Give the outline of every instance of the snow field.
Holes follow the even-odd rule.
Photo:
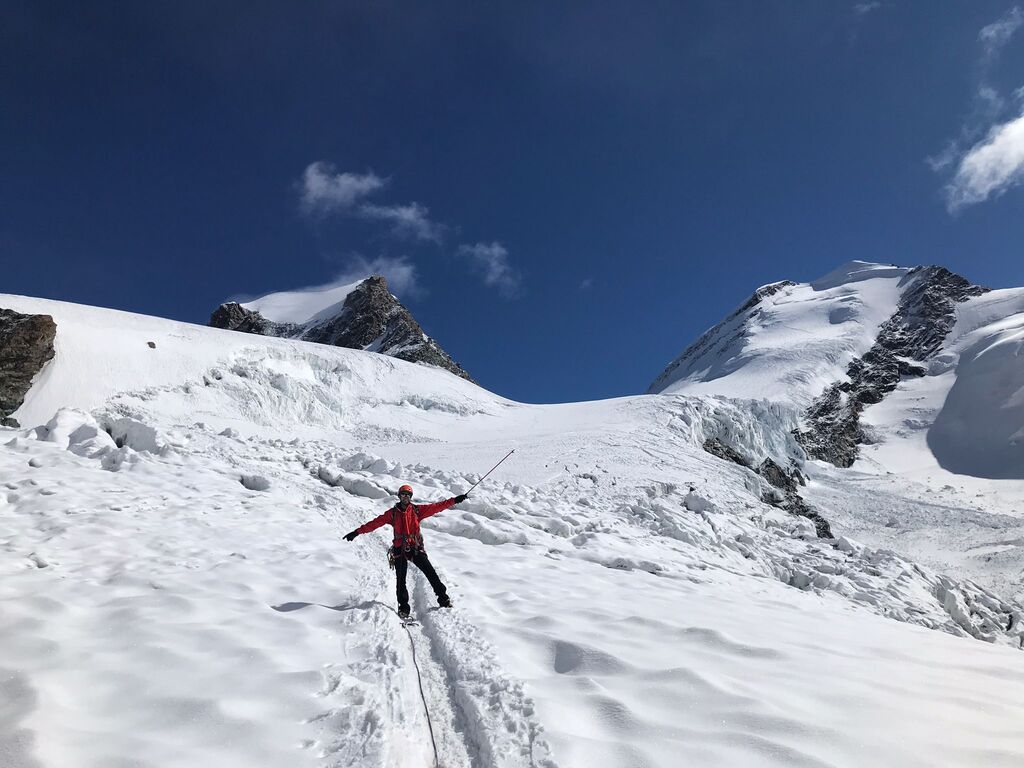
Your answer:
[[[300,745],[310,740],[302,721],[316,717],[322,707],[314,696],[321,674],[300,649],[336,650],[316,623],[293,629],[267,614],[265,589],[275,596],[289,590],[295,576],[287,561],[293,553],[331,564],[331,555],[316,550],[317,520],[308,520],[288,551],[274,541],[295,518],[253,498],[232,478],[211,476],[200,465],[162,466],[155,472],[143,462],[118,476],[47,444],[17,438],[3,453],[6,500],[3,517],[4,574],[0,580],[0,634],[6,666],[20,678],[20,713],[13,727],[21,747],[6,755],[5,765],[71,766],[154,765],[165,766],[283,764],[301,759]]]
[[[129,387],[90,372],[115,363],[114,344],[97,342],[95,356],[66,347],[21,414],[28,429],[0,431],[0,757],[17,768],[219,765],[401,766],[432,764],[421,686],[443,766],[1018,766],[1024,761],[1020,605],[970,583],[943,577],[898,554],[844,539],[819,541],[808,522],[761,501],[775,491],[757,473],[711,456],[699,446],[716,436],[756,465],[768,455],[784,467],[800,457],[789,436],[793,410],[717,397],[629,397],[599,403],[523,407],[494,396],[447,373],[382,357],[277,340],[218,348],[222,332],[187,327],[196,365],[172,348],[152,381],[139,366]],[[412,482],[419,500],[436,500],[463,491],[512,446],[518,451],[464,503],[425,522],[428,552],[455,600],[453,611],[432,611],[434,597],[415,568],[409,570],[417,626],[406,633],[393,614],[386,531],[342,542],[341,535],[387,508],[401,482]],[[79,326],[77,345],[111,332],[102,312],[57,308]],[[24,420],[44,402],[95,410]],[[825,484],[834,500],[849,500],[861,492]],[[84,390],[64,389],[72,359]],[[136,330],[171,327],[119,319]]]
[[[405,634],[392,613],[393,585],[382,554],[387,536],[377,533],[346,545],[339,535],[381,508],[374,492],[406,477],[426,496],[434,489],[465,490],[471,478],[420,465],[406,466],[362,452],[344,454],[328,444],[235,438],[196,428],[190,446],[172,454],[137,453],[113,472],[48,442],[18,436],[3,456],[18,455],[40,492],[29,507],[38,540],[16,540],[49,565],[25,561],[16,572],[27,578],[62,573],[71,593],[47,587],[48,603],[6,631],[35,649],[44,638],[67,637],[30,675],[38,697],[16,733],[47,735],[32,746],[42,765],[59,765],[70,756],[86,764],[184,765],[214,753],[227,764],[295,762],[293,751],[326,765],[425,765],[432,758]],[[930,765],[949,749],[969,765],[982,755],[991,765],[1012,764],[1015,732],[989,729],[984,756],[971,745],[975,730],[1019,712],[1022,702],[985,692],[964,703],[935,705],[943,730],[933,732],[906,696],[915,690],[937,702],[964,691],[931,691],[935,656],[955,655],[972,683],[971,665],[991,664],[977,643],[925,649],[920,669],[893,677],[935,632],[908,638],[902,625],[873,618],[834,595],[797,592],[772,576],[753,580],[731,548],[678,537],[688,518],[722,517],[719,541],[727,520],[710,499],[655,486],[635,508],[656,510],[667,498],[702,509],[668,529],[657,515],[628,524],[611,505],[570,512],[563,498],[582,498],[590,479],[571,476],[555,482],[556,493],[512,483],[485,483],[468,503],[428,520],[428,545],[459,606],[453,612],[431,612],[431,591],[411,568],[414,608],[424,624],[412,631],[443,765],[556,765],[565,765],[670,765],[680,758],[722,765],[856,765],[883,755],[901,765]],[[98,531],[54,527],[62,492],[94,507]],[[823,702],[852,695],[874,713],[851,729],[847,704],[831,704],[833,722],[821,725]],[[343,473],[366,481],[347,489],[324,482],[322,457]],[[855,733],[900,721],[899,737],[858,743]],[[247,491],[237,477],[257,467],[270,484],[267,492]],[[516,518],[529,530],[527,543],[507,542],[501,532]],[[999,674],[1013,674],[1013,654],[998,663]],[[669,530],[666,542],[648,542],[652,530]],[[91,497],[65,480],[70,477],[93,488]],[[804,521],[775,514],[799,533]],[[821,669],[829,669],[830,684],[821,690]],[[552,534],[541,521],[562,518]],[[90,617],[68,619],[75,606]],[[902,681],[879,690],[878,679]],[[655,556],[658,545],[679,549]]]
[[[0,743],[16,742],[24,765],[91,765],[196,765],[214,757],[221,765],[291,765],[300,749],[311,764],[421,766],[434,759],[408,640],[394,613],[394,588],[380,542],[347,544],[340,535],[381,510],[367,498],[341,491],[340,505],[324,482],[306,471],[293,444],[278,439],[265,444],[197,431],[193,442],[207,445],[153,453],[109,445],[104,450],[134,457],[104,471],[103,455],[85,459],[26,430],[6,444],[5,458],[16,457],[4,476],[13,476],[22,462],[31,477],[11,486],[32,489],[32,499],[10,492],[5,499],[34,521],[34,527],[4,540],[6,548],[24,555],[11,563],[14,574],[46,591],[44,617],[29,609],[19,615],[27,585],[5,577],[4,590],[5,654],[19,664],[18,648],[55,647],[27,669],[33,690],[16,698],[25,706]],[[443,766],[473,766],[461,733],[495,765],[522,765],[519,755],[537,753],[537,766],[550,766],[537,723],[515,723],[533,712],[521,689],[488,659],[488,645],[468,628],[436,618],[413,634]],[[91,434],[89,416],[65,411],[52,422],[68,428],[77,415],[81,427],[63,432]],[[443,653],[452,662],[469,657],[468,672],[441,669],[434,657]],[[84,507],[71,525],[62,506],[70,496]],[[252,492],[239,481],[244,476],[264,478],[267,491]],[[501,689],[476,690],[472,683],[485,678]],[[174,749],[156,749],[165,739],[183,742]],[[459,690],[458,715],[448,692]],[[51,739],[50,728],[71,732]],[[25,688],[19,675],[9,685]],[[306,599],[278,601],[283,594]]]

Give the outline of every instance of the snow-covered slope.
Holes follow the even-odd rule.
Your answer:
[[[0,306],[26,314],[51,315],[59,328],[54,342],[55,358],[43,370],[14,416],[24,425],[44,424],[60,408],[68,405],[88,410],[100,406],[114,392],[179,383],[254,343],[250,336],[142,315],[63,302],[11,295],[0,295]],[[261,338],[260,345],[268,349],[285,348],[287,341]]]
[[[364,281],[360,280],[349,284],[319,289],[308,289],[303,291],[277,292],[241,304],[245,309],[259,313],[265,318],[276,323],[305,324],[330,318],[340,312],[348,295]]]
[[[879,328],[895,309],[901,290],[900,282],[910,269],[856,261],[843,265],[816,281],[798,284],[787,281],[764,286],[720,324],[713,327],[675,359],[648,389],[650,393],[679,394],[714,394],[745,398],[764,398],[805,407],[828,385],[843,376],[849,363],[872,347]]]
[[[57,352],[18,414],[26,430],[0,430],[0,686],[0,756],[10,766],[425,766],[435,761],[449,768],[591,766],[1015,766],[1024,761],[1022,607],[984,588],[849,539],[819,540],[812,524],[769,503],[776,492],[759,473],[709,454],[701,446],[716,438],[750,463],[801,461],[791,434],[799,414],[789,406],[716,397],[647,396],[553,406],[517,405],[439,370],[365,352],[232,333],[100,310],[25,299],[12,308],[55,316]],[[427,547],[456,601],[453,612],[435,611],[423,579],[412,576],[414,609],[422,623],[406,633],[395,617],[383,532],[345,543],[340,535],[387,508],[395,486],[410,481],[424,501],[462,492],[511,447],[517,452],[463,504],[426,522]]]

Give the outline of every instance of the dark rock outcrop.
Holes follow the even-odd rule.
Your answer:
[[[303,326],[297,325],[277,323],[267,320],[258,312],[247,309],[236,302],[228,302],[218,307],[211,316],[209,326],[259,335],[283,337],[287,338],[297,336],[303,330]]]
[[[702,447],[705,451],[715,456],[747,468],[751,466],[748,460],[732,448],[716,437],[706,439]]]
[[[817,537],[830,539],[834,538],[829,522],[803,499],[798,491],[798,486],[806,484],[805,478],[795,465],[788,472],[770,457],[766,457],[755,470],[748,459],[717,437],[705,439],[703,446],[705,451],[717,457],[756,472],[779,492],[772,490],[761,495],[761,501],[784,510],[794,515],[806,518],[814,522]]]
[[[850,467],[857,458],[859,445],[868,441],[860,423],[860,416],[865,406],[879,402],[896,388],[902,377],[924,376],[928,370],[924,364],[938,351],[955,322],[955,305],[991,290],[974,284],[943,267],[929,266],[911,269],[901,281],[906,286],[896,311],[880,328],[874,344],[863,356],[852,361],[847,368],[847,380],[831,384],[814,400],[805,413],[807,429],[796,431],[796,437],[811,458],[822,459],[841,467]]]
[[[56,334],[56,325],[50,315],[28,315],[0,308],[0,416],[5,426],[17,426],[17,421],[8,417],[20,407],[35,377],[55,353],[53,342]]]
[[[429,364],[442,368],[471,381],[469,374],[429,337],[407,309],[389,292],[385,279],[380,276],[370,276],[346,297],[339,312],[329,318],[305,324],[276,323],[234,302],[221,305],[212,315],[209,326],[262,335],[296,339],[335,346],[371,351],[409,361]]]
[[[782,502],[777,505],[791,514],[809,519],[814,525],[818,538],[829,539],[835,538],[828,521],[819,513],[806,503],[800,495],[794,491],[786,494]]]
[[[788,473],[772,459],[768,457],[762,463],[756,471],[773,486],[787,492],[796,492],[798,484],[802,485],[805,482],[803,476],[795,469]]]

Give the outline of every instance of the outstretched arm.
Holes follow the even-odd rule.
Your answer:
[[[343,537],[350,542],[358,535],[371,532],[385,525],[390,519],[390,510],[357,528]]]
[[[417,506],[417,517],[421,520],[438,513],[466,500],[466,495],[460,495],[449,499],[431,504],[426,504]]]

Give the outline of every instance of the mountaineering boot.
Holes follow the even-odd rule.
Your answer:
[[[438,599],[438,604],[440,608],[451,608],[453,604],[450,597],[446,596]]]

